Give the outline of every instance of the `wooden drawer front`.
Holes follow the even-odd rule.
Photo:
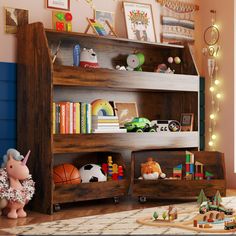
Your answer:
[[[76,185],[60,185],[56,186],[53,195],[53,203],[62,203],[80,201],[96,199],[111,198],[117,196],[123,196],[127,194],[128,190],[129,182],[126,180],[119,180],[117,181],[98,182],[94,183],[84,183]]]
[[[133,196],[143,196],[157,198],[164,198],[168,199],[175,198],[186,198],[197,197],[202,188],[207,196],[214,196],[218,189],[223,197],[226,193],[226,185],[225,180],[194,180],[190,181],[184,180],[159,180],[155,181],[147,180],[135,180],[133,186]]]

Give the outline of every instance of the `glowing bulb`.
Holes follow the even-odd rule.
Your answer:
[[[219,99],[223,96],[219,93],[217,93],[216,97]]]
[[[211,136],[214,141],[216,139],[216,135],[214,134]]]
[[[213,119],[211,120],[215,119],[215,114],[211,114],[210,117],[210,119]]]
[[[215,85],[219,85],[220,83],[220,81],[216,79],[215,82],[214,80]]]
[[[213,93],[215,89],[212,85],[210,88],[211,93],[212,91]]]
[[[209,146],[213,146],[214,145],[213,141],[211,141],[207,144],[209,144]]]

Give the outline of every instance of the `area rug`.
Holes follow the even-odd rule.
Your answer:
[[[164,235],[183,235],[183,234],[187,235],[191,234],[194,235],[203,234],[207,233],[198,233],[193,231],[175,228],[167,227],[157,227],[141,225],[135,221],[140,218],[150,216],[156,211],[161,215],[163,211],[167,210],[168,206],[161,206],[163,207],[150,208],[127,211],[116,213],[83,217],[66,220],[62,220],[45,223],[42,223],[24,226],[15,227],[10,229],[1,229],[1,230],[12,234],[23,235],[153,235],[157,234]],[[196,203],[186,203],[174,205],[178,210],[179,215],[177,220],[180,222],[192,219],[195,214],[197,214],[197,207]],[[223,199],[223,204],[228,207],[232,208],[236,208],[236,197],[228,197]]]

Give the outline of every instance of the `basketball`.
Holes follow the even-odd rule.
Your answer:
[[[71,164],[60,164],[62,165],[55,166],[53,169],[53,178],[55,185],[66,184],[79,184],[81,181],[79,170],[73,165]]]

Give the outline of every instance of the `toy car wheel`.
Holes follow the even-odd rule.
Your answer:
[[[155,132],[157,131],[153,128],[152,128],[148,131],[151,132]]]
[[[141,203],[145,203],[147,200],[145,196],[140,196],[139,199],[140,204]]]
[[[118,204],[119,202],[119,197],[113,197],[113,200],[115,204]]]
[[[141,129],[137,129],[136,132],[138,132],[142,133],[144,131]]]
[[[55,204],[53,205],[54,211],[55,212],[57,212],[61,210],[61,208],[59,204]]]

